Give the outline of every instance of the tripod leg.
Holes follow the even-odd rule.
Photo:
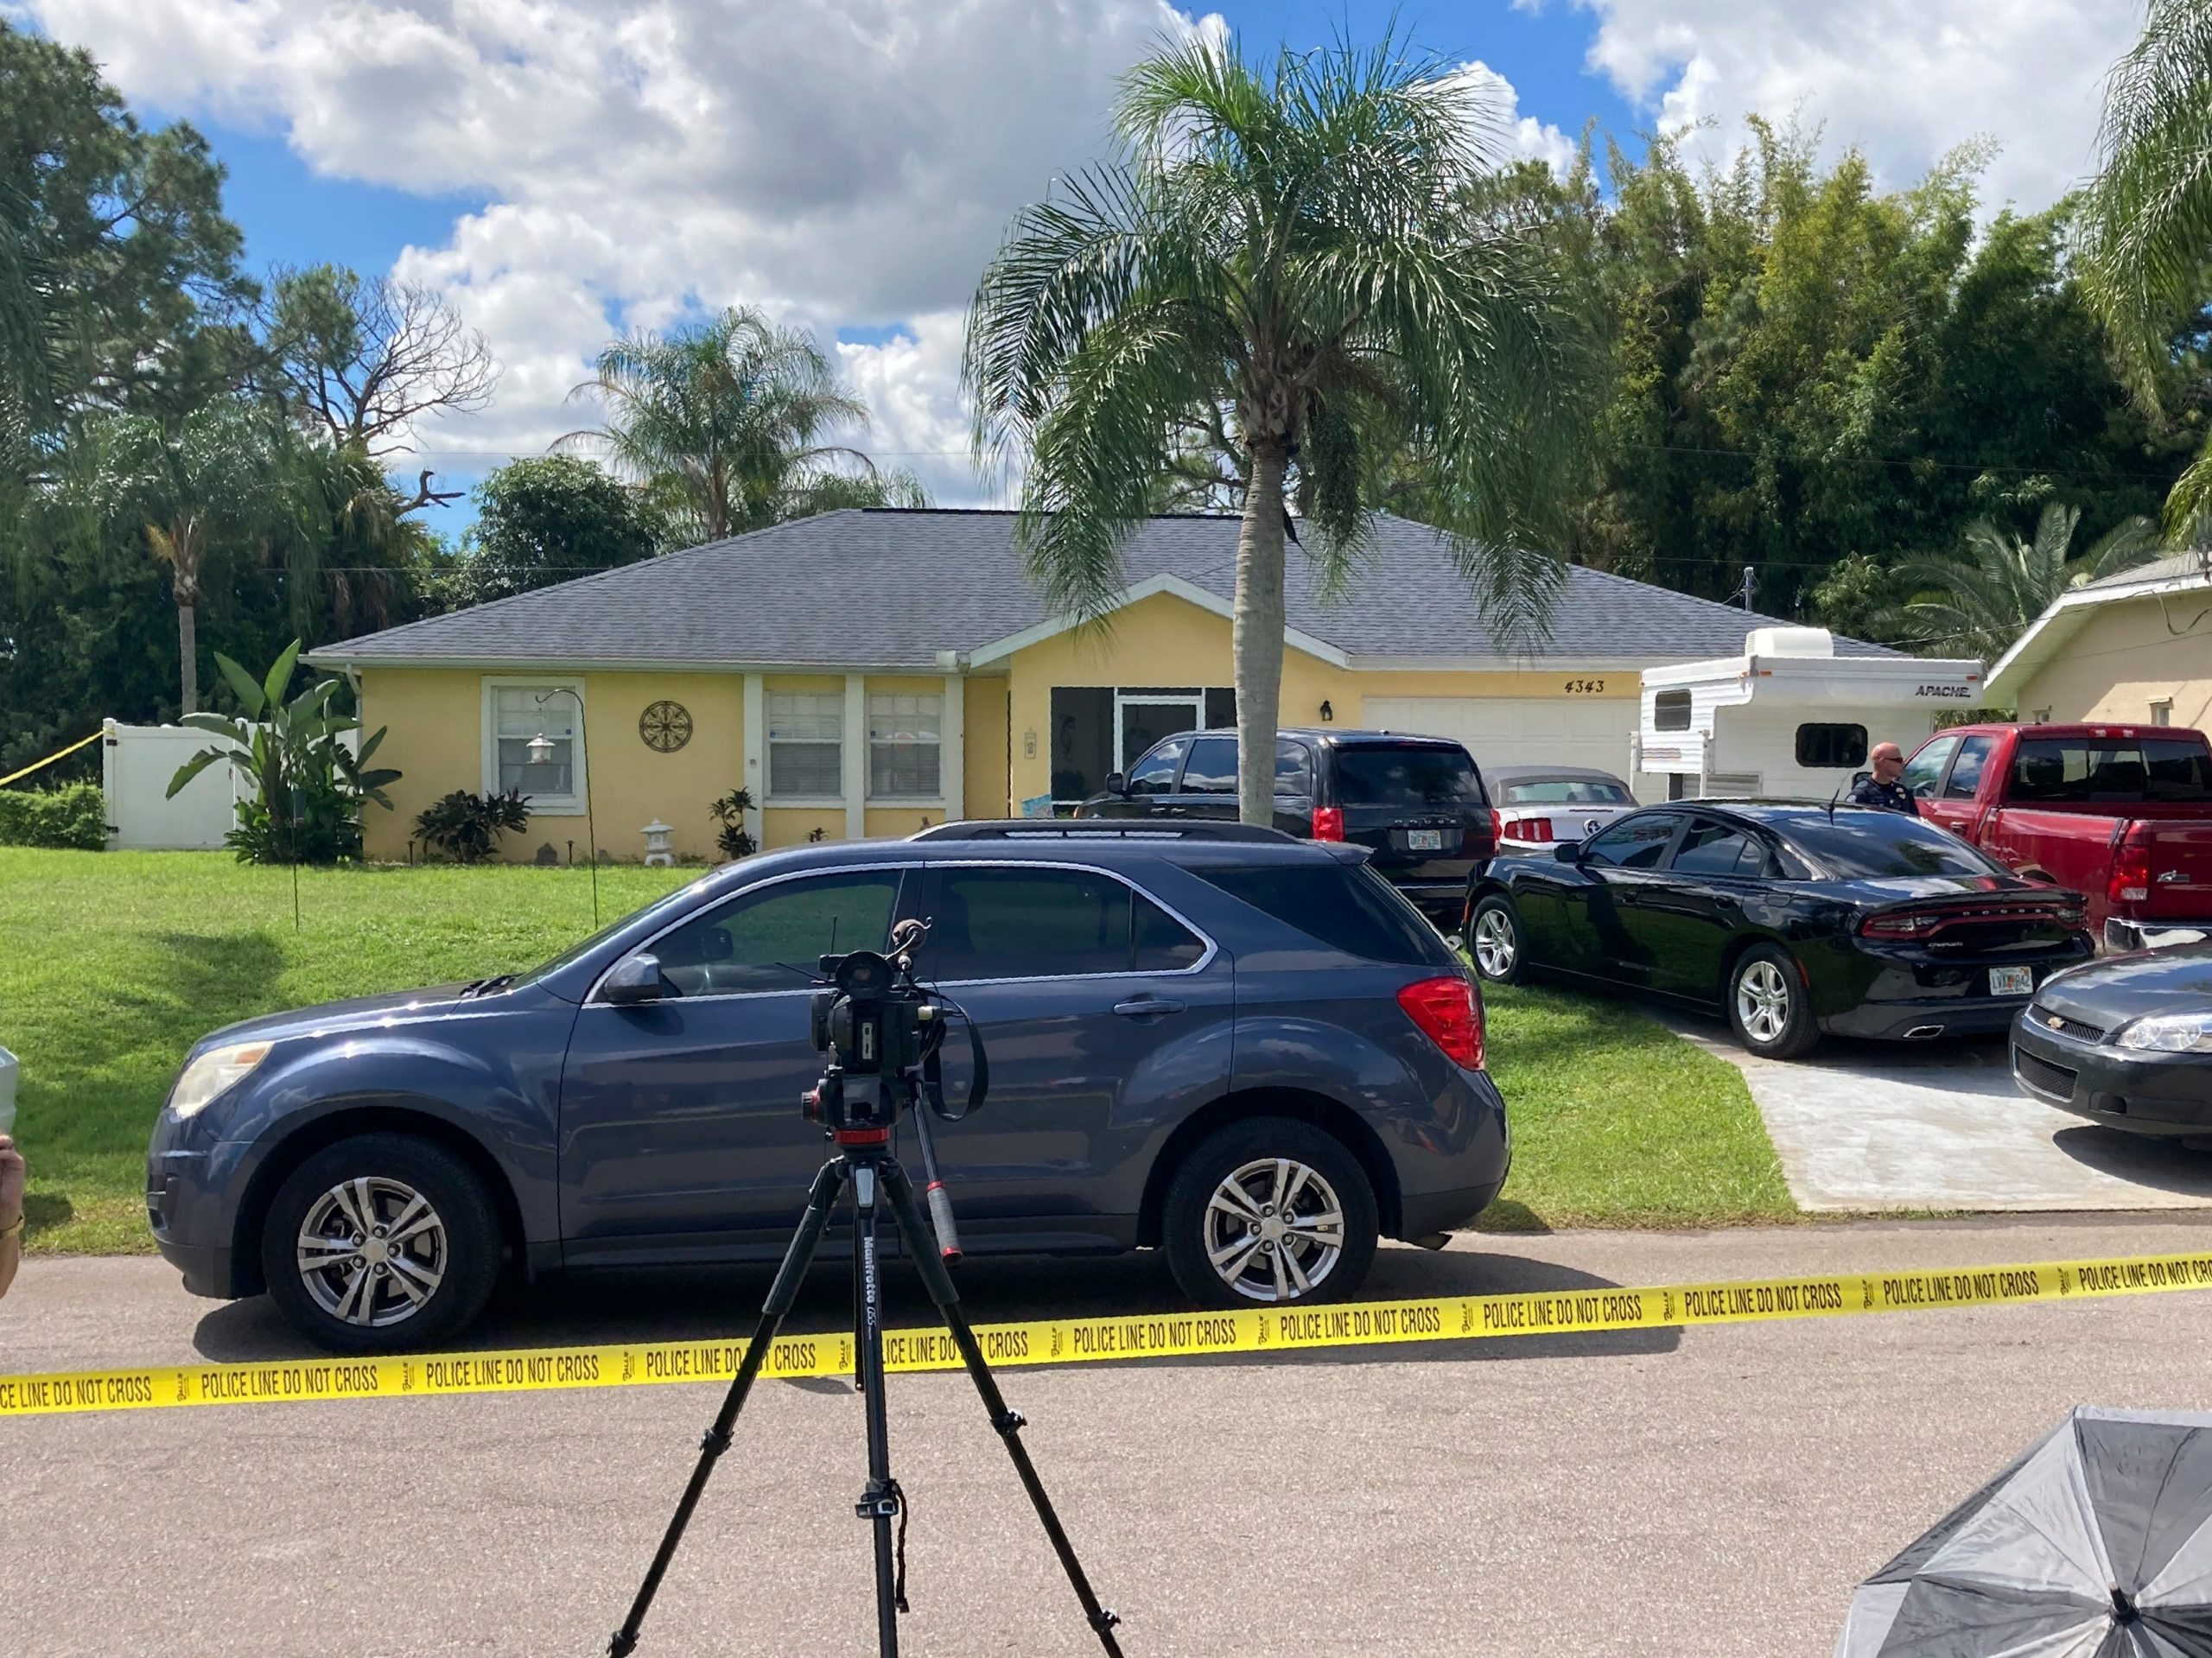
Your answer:
[[[904,1610],[902,1572],[894,1577],[893,1521],[903,1509],[903,1493],[890,1474],[881,1334],[881,1308],[876,1248],[877,1188],[880,1165],[860,1160],[851,1169],[855,1208],[855,1268],[856,1355],[865,1403],[868,1483],[855,1510],[872,1524],[880,1658],[896,1658],[898,1648],[897,1616]]]
[[[1116,1614],[1101,1605],[1018,1434],[1026,1420],[1007,1405],[959,1303],[958,1293],[943,1261],[929,1246],[931,1236],[916,1204],[911,1182],[899,1165],[887,1162],[882,1170],[884,1187],[906,1247],[914,1257],[927,1293],[945,1320],[972,1379],[1087,1618],[1107,1654],[1122,1658],[1113,1631],[1120,1621]]]
[[[608,1658],[628,1658],[637,1646],[642,1623],[720,1455],[728,1448],[734,1422],[784,1319],[791,1308],[848,1172],[842,1157],[826,1162],[814,1180],[805,1210],[771,1287],[744,1357],[709,1430],[702,1439],[699,1458],[622,1626],[609,1642]]]

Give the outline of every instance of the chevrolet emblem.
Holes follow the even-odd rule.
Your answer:
[[[2044,1022],[2048,1027],[2056,1030],[2063,1028],[2065,1021],[2062,1015],[2055,1013],[2046,1015]]]

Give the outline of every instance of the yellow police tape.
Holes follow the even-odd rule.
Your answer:
[[[90,734],[44,758],[4,777],[0,777],[0,786],[4,786],[21,779],[97,740],[102,734],[102,731],[97,730]]]
[[[1356,1345],[1687,1327],[2212,1288],[2212,1255],[2162,1255],[1961,1269],[1803,1276],[1658,1286],[1417,1299],[1279,1310],[1129,1315],[976,1326],[984,1355],[995,1364],[1052,1364],[1199,1355],[1257,1354]],[[423,1398],[490,1393],[728,1381],[743,1361],[742,1339],[626,1344],[418,1356],[142,1368],[0,1377],[0,1416],[377,1397]],[[850,1333],[785,1337],[773,1344],[760,1374],[785,1379],[850,1375],[855,1362]],[[886,1332],[886,1366],[893,1372],[953,1369],[962,1362],[947,1331],[922,1329]]]

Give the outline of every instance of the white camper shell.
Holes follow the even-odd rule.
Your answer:
[[[1666,776],[1669,798],[1758,796],[1827,798],[1868,768],[1868,752],[1881,740],[1895,741],[1907,753],[1933,732],[1940,712],[1975,708],[1981,697],[1983,673],[1980,660],[1838,656],[1827,629],[1767,626],[1748,632],[1744,655],[1644,670],[1636,765],[1644,772]]]

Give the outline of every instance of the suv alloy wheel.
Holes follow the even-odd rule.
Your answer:
[[[1265,1116],[1233,1123],[1209,1136],[1187,1157],[1170,1184],[1163,1217],[1165,1253],[1179,1287],[1198,1305],[1217,1307],[1284,1305],[1332,1299],[1354,1292],[1372,1263],[1380,1229],[1370,1183],[1357,1161],[1337,1139],[1309,1123]]]

